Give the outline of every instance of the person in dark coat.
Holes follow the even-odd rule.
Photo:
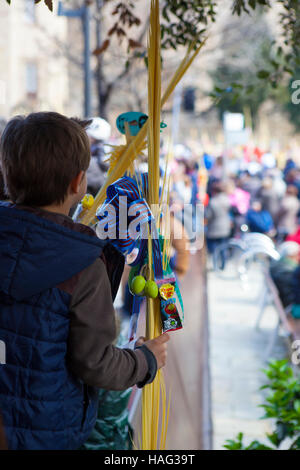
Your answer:
[[[293,303],[291,311],[291,315],[296,319],[299,320],[300,318],[300,267],[297,267],[293,275]]]
[[[279,249],[281,255],[280,260],[272,261],[270,265],[270,274],[278,290],[279,296],[285,308],[294,303],[294,290],[293,286],[294,278],[294,273],[299,263],[299,253],[300,249],[299,245],[295,242],[284,242]]]
[[[247,213],[246,217],[246,221],[248,225],[251,232],[256,232],[266,234],[272,234],[274,230],[274,223],[271,214],[267,211],[262,209],[261,202],[256,200],[252,202],[252,203],[250,208]]]

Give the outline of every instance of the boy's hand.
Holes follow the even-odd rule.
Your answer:
[[[140,337],[139,337],[137,341],[135,343],[135,347],[137,347],[141,346],[146,342],[146,338],[142,336]]]
[[[140,345],[144,344],[154,355],[156,359],[158,369],[162,368],[166,363],[167,353],[167,343],[171,337],[166,333],[163,334],[153,339],[146,341],[145,342],[143,337],[139,338],[138,342],[140,342],[139,346]]]

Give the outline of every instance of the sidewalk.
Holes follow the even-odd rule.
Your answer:
[[[252,268],[247,286],[243,286],[238,279],[233,280],[223,279],[217,274],[213,272],[208,272],[208,292],[210,343],[210,366],[212,401],[213,449],[222,449],[226,439],[234,439],[239,432],[243,432],[245,436],[244,443],[256,439],[266,442],[264,438],[265,433],[270,431],[270,420],[260,420],[264,410],[258,407],[264,400],[265,392],[258,390],[266,381],[265,376],[260,370],[266,367],[265,354],[269,339],[276,324],[277,317],[273,307],[268,307],[262,320],[259,331],[255,329],[255,324],[258,313],[258,300],[260,291],[262,287],[262,278],[258,266]],[[283,358],[287,356],[288,352],[285,339],[279,336],[272,354],[272,358]]]

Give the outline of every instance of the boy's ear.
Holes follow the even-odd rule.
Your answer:
[[[84,171],[80,171],[80,173],[74,178],[73,179],[70,184],[70,188],[73,194],[77,194],[79,193],[81,188],[80,188],[82,180],[84,176]]]

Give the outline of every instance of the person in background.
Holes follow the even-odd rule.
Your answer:
[[[173,270],[180,280],[184,277],[189,267],[190,257],[190,246],[188,234],[183,225],[174,215],[171,209],[170,214],[170,265]]]
[[[278,168],[276,168],[278,167],[267,170],[266,175],[267,176],[271,177],[273,182],[273,188],[279,200],[281,200],[284,196],[286,192],[287,185],[284,180],[282,171]]]
[[[298,320],[300,319],[300,266],[298,266],[294,272],[293,275],[292,285],[293,287],[293,304],[291,309],[291,313],[292,317]]]
[[[210,173],[211,177],[215,180],[221,180],[223,176],[224,172],[224,161],[223,156],[218,156],[215,161],[210,171]]]
[[[206,237],[208,251],[213,255],[215,250],[219,245],[227,240],[230,236],[232,224],[230,214],[230,201],[228,195],[225,193],[223,184],[219,182],[215,182],[211,188],[211,193],[212,195],[209,201],[208,205],[205,209]]]
[[[250,194],[237,186],[234,179],[229,179],[225,186],[230,201],[231,207],[231,212],[233,223],[231,237],[239,234],[242,225],[245,221],[245,215],[249,209],[250,201]]]
[[[195,187],[190,174],[189,173],[189,167],[186,161],[182,159],[176,161],[172,173],[172,187],[170,193],[170,200],[173,206],[176,206],[175,215],[185,226],[190,240],[193,241],[194,214],[194,210],[197,196],[197,190]]]
[[[275,235],[274,224],[271,214],[267,211],[262,209],[262,205],[260,201],[254,200],[251,205],[246,215],[246,222],[248,225],[251,232],[256,232],[266,234],[273,236]]]
[[[191,183],[191,201],[192,206],[196,206],[196,205],[198,201],[198,193],[199,189],[198,184],[198,178],[199,166],[197,162],[192,160],[191,160],[187,162],[187,175],[189,176]]]
[[[246,171],[240,175],[240,185],[239,183],[240,188],[249,193],[251,197],[252,200],[255,199],[258,192],[261,187],[261,180],[257,174],[252,175],[248,170]]]
[[[279,252],[281,256],[279,260],[271,261],[270,268],[270,274],[278,290],[279,296],[285,308],[292,304],[294,300],[293,280],[294,276],[294,272],[297,267],[299,263],[299,258],[300,246],[295,242],[284,242],[279,248]]]
[[[286,190],[286,194],[280,202],[277,214],[276,215],[275,220],[277,228],[277,233],[281,240],[284,240],[288,234],[292,234],[296,232],[298,224],[298,213],[300,209],[300,202],[298,198],[298,188],[293,185],[288,185]]]
[[[286,160],[285,167],[283,170],[284,177],[286,177],[286,176],[289,172],[291,170],[296,168],[296,165],[293,159],[289,158]]]
[[[278,206],[279,200],[275,190],[273,186],[273,181],[271,177],[263,178],[261,187],[258,191],[256,197],[261,203],[263,211],[268,211],[274,220],[276,216],[278,210]]]
[[[183,204],[190,204],[192,199],[192,182],[190,177],[188,174],[188,166],[185,160],[177,160],[175,168],[173,172],[173,184],[172,193],[174,198],[179,202]]]
[[[105,159],[104,143],[110,138],[111,132],[111,127],[109,123],[100,117],[93,117],[90,125],[87,127],[86,132],[90,141],[91,155],[91,159],[89,167],[87,171],[87,176],[88,186],[87,191],[94,196],[98,193],[99,189],[103,186],[105,179],[105,175],[109,165],[104,161]]]
[[[300,174],[299,169],[295,166],[287,171],[285,175],[285,181],[287,185],[293,185],[297,187],[298,189],[298,198],[300,198]]]

